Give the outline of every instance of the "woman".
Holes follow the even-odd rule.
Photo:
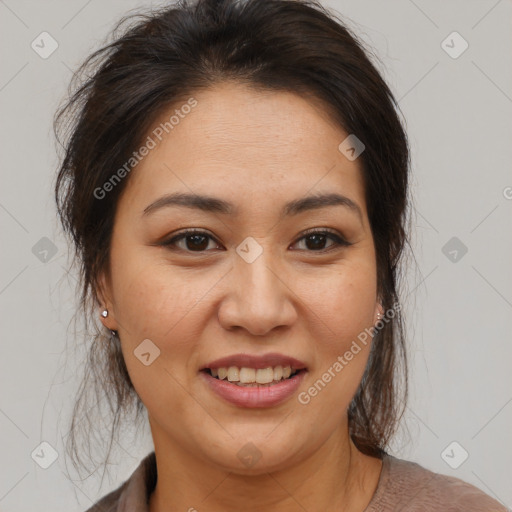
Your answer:
[[[75,245],[82,275],[82,300],[86,311],[94,311],[110,339],[98,335],[91,349],[90,372],[102,377],[105,394],[117,414],[135,404],[139,414],[146,409],[155,448],[127,481],[88,510],[94,511],[247,510],[285,511],[506,510],[496,501],[471,485],[386,454],[386,447],[398,423],[406,395],[404,339],[397,289],[400,256],[406,242],[409,148],[392,94],[354,36],[333,16],[316,3],[296,0],[200,1],[194,5],[171,6],[141,19],[110,45],[95,53],[85,65],[98,67],[59,114],[58,121],[74,115],[55,191],[62,222]]]

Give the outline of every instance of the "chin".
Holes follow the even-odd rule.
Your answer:
[[[273,429],[265,429],[265,432],[255,435],[246,434],[237,439],[233,439],[226,444],[218,447],[213,455],[209,449],[208,457],[212,463],[233,474],[248,475],[259,475],[282,470],[296,463],[299,456],[299,448],[301,444],[296,436],[291,435],[275,437],[269,441],[269,434]]]

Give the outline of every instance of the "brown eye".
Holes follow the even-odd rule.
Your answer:
[[[305,250],[309,252],[326,252],[337,247],[353,245],[334,232],[322,230],[318,230],[316,231],[311,231],[298,240],[296,243],[304,241],[305,249],[298,249],[301,250]],[[326,244],[330,239],[332,243],[326,247]]]
[[[183,238],[185,241],[186,248],[194,251],[199,250],[199,251],[207,249],[209,241],[207,236],[194,234],[195,235],[187,235]]]
[[[306,247],[311,250],[319,250],[325,249],[325,244],[328,242],[329,238],[326,234],[312,234],[305,237]]]
[[[162,242],[163,246],[188,252],[194,252],[199,253],[208,251],[210,242],[214,242],[214,247],[210,247],[210,249],[218,248],[218,244],[213,237],[204,231],[194,230],[188,230],[177,235],[166,241]],[[323,230],[311,231],[301,237],[295,244],[304,241],[305,247],[299,248],[299,250],[305,250],[308,252],[326,252],[339,247],[353,245],[334,232]]]
[[[189,230],[181,233],[167,241],[163,242],[162,245],[167,247],[180,249],[187,252],[204,252],[208,249],[210,241],[214,241],[213,237],[207,233],[202,231]],[[177,244],[181,241],[181,245]]]

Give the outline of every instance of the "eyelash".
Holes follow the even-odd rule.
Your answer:
[[[315,234],[328,235],[335,243],[326,249],[316,250],[304,250],[307,252],[324,254],[334,249],[342,247],[347,247],[353,245],[334,231],[325,228],[323,229],[316,229],[308,230],[302,234],[302,236],[295,241],[292,245],[294,245],[298,242],[307,237]],[[206,232],[198,229],[189,229],[189,230],[179,233],[168,240],[161,243],[162,246],[171,248],[171,250],[175,250],[176,248],[172,248],[173,244],[191,235],[202,235],[207,237],[219,244],[215,238]],[[193,254],[195,253],[199,254],[207,252],[207,250],[199,251],[193,251],[185,249],[177,248],[179,250]]]

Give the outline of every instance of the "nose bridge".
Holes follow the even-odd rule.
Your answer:
[[[265,249],[253,239],[248,241],[246,246],[243,242],[238,248],[232,272],[232,283],[228,301],[224,304],[219,313],[219,318],[228,329],[237,326],[244,327],[253,334],[265,334],[276,326],[289,325],[295,317],[295,312],[289,296],[290,292],[280,278],[276,265],[275,257],[270,249]]]
[[[269,250],[264,251],[252,261],[248,261],[241,258],[237,261],[236,265],[237,277],[248,287],[246,290],[248,297],[252,297],[255,301],[264,300],[267,305],[271,300],[275,300],[277,295],[281,293],[276,270],[272,267],[276,267],[275,260]]]

